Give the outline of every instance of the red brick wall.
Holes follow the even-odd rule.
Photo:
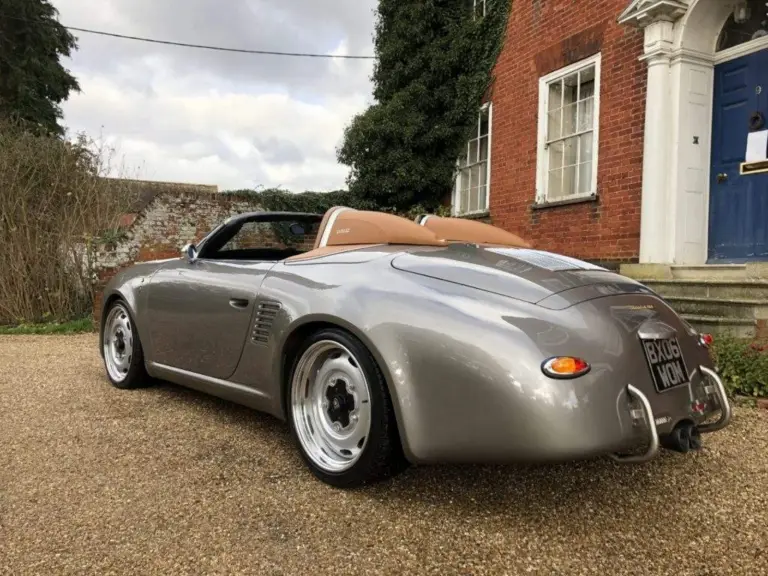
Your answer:
[[[98,326],[103,300],[103,290],[109,280],[121,270],[139,262],[180,257],[180,248],[189,242],[198,242],[211,230],[230,215],[261,209],[251,198],[220,194],[200,193],[177,193],[172,192],[159,195],[150,202],[141,213],[132,217],[124,239],[95,254],[94,273],[94,301],[93,316]],[[271,247],[284,249],[287,245],[275,233],[269,224],[258,224],[241,230],[237,237],[241,246],[229,246],[233,248]],[[318,225],[308,230],[303,242],[294,248],[308,251],[314,246]]]
[[[636,260],[639,252],[641,186],[646,76],[646,65],[637,59],[643,54],[643,32],[616,24],[616,18],[627,5],[627,0],[529,0],[513,1],[505,46],[495,69],[496,80],[492,92],[493,112],[490,207],[493,223],[523,236],[540,248],[588,259],[606,261]],[[538,102],[540,77],[599,52],[601,56],[600,123],[597,201],[533,210],[536,187]]]

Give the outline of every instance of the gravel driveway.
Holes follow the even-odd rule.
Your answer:
[[[303,466],[292,445],[286,426],[273,418],[172,385],[125,393],[111,387],[103,374],[95,335],[40,337],[0,337],[0,571],[5,574],[404,574],[740,574],[768,574],[768,412],[738,407],[732,427],[706,439],[704,452],[687,456],[667,453],[655,462],[639,466],[618,466],[607,460],[559,466],[414,468],[392,481],[353,492],[337,491],[316,481]]]

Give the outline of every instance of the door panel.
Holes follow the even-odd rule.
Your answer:
[[[230,262],[199,259],[192,263],[183,258],[165,266],[153,277],[148,289],[147,305],[150,343],[154,362],[220,379],[228,379],[237,368],[245,341],[249,334],[259,288],[266,273],[275,262]]]
[[[751,113],[759,110],[768,119],[768,49],[716,66],[713,123],[711,183],[710,187],[709,242],[708,258],[710,262],[768,260],[768,174],[740,175],[740,163],[744,161]]]

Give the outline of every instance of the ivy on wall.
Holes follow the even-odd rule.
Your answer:
[[[475,17],[474,0],[380,0],[376,27],[375,48],[377,59],[373,77],[375,104],[356,117],[346,129],[344,141],[338,152],[338,160],[351,168],[348,184],[352,193],[381,207],[391,207],[398,211],[420,204],[429,209],[439,205],[451,190],[457,160],[475,125],[479,108],[493,81],[492,71],[502,47],[511,4],[510,0],[486,0],[486,15]]]
[[[343,190],[324,192],[309,191],[301,193],[293,193],[280,189],[267,189],[259,191],[245,189],[221,192],[225,194],[230,194],[251,202],[255,208],[270,211],[301,212],[322,214],[334,206],[344,206],[364,210],[374,210],[394,213],[412,219],[422,214],[429,213],[444,216],[449,215],[450,209],[443,206],[429,208],[420,204],[416,204],[401,210],[391,206],[377,206],[374,201],[359,197],[354,192]]]

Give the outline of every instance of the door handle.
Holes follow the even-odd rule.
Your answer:
[[[237,298],[233,298],[229,300],[229,302],[230,306],[234,308],[241,309],[247,308],[249,301],[246,299]]]
[[[719,173],[717,176],[717,182],[720,183],[725,182],[728,178],[728,174],[726,173]]]

